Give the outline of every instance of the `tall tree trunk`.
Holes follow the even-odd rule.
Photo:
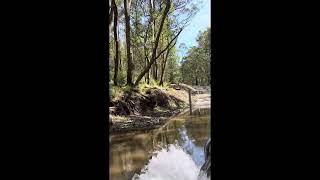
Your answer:
[[[136,0],[134,4],[135,18],[135,24],[134,24],[135,26],[134,37],[138,37],[140,35],[140,31],[138,25],[139,22],[138,17],[138,4],[137,6],[138,1]],[[135,45],[133,49],[134,49],[132,56],[133,62],[137,62],[139,57],[138,56],[139,46],[140,42],[139,38],[136,38]]]
[[[118,82],[117,78],[118,74],[119,57],[119,48],[118,33],[117,28],[118,18],[118,14],[117,7],[115,1],[116,0],[112,0],[112,7],[114,10],[114,30],[115,46],[115,55],[114,62],[115,66],[114,71],[114,76],[113,81],[114,79],[114,85],[116,86],[118,85],[117,81]]]
[[[113,16],[114,12],[113,14],[114,9],[112,7],[112,3],[110,6],[110,0],[109,3],[110,8],[109,13],[109,35],[111,31],[111,27]]]
[[[151,58],[150,62],[146,68],[141,72],[137,78],[137,79],[134,85],[137,86],[142,78],[156,60],[156,50],[158,46],[159,42],[159,40],[164,23],[165,20],[168,14],[170,8],[171,2],[172,1],[168,0],[166,2],[166,7],[162,16],[160,25],[155,42],[154,48],[153,49]]]
[[[160,71],[158,67],[158,63],[156,60],[154,64],[155,68],[155,72],[154,79],[157,80],[158,80],[158,76],[159,78],[158,74],[160,74]],[[164,36],[160,35],[159,45],[159,49],[161,49],[163,46],[163,37]],[[159,60],[159,64],[161,68],[162,65],[161,60]],[[163,55],[165,54],[162,54],[162,63],[164,59],[163,57],[164,57]]]
[[[144,69],[147,65],[147,61],[145,56],[144,59]],[[144,78],[145,82],[147,82],[147,75],[145,75]]]
[[[112,6],[110,3],[110,1],[108,1],[109,5],[109,20],[108,18],[109,22],[108,21],[109,25],[109,31],[108,35],[109,39],[110,40],[110,34],[112,30],[111,26],[112,24],[113,14],[114,14]],[[110,48],[110,41],[109,41],[108,42]],[[110,56],[109,57],[110,59]]]
[[[164,61],[162,65],[162,70],[161,74],[160,81],[159,85],[162,86],[164,81],[163,82],[163,78],[167,62],[167,60],[169,56],[170,50],[174,47],[177,42],[176,40],[173,46],[170,46],[172,47],[168,49],[164,58]]]
[[[157,77],[158,71],[158,66],[157,62],[154,63],[155,67],[155,71],[154,78],[156,80],[158,80],[158,75]]]
[[[143,43],[144,51],[144,55],[145,67],[143,68],[146,68],[148,64],[147,49],[146,45],[147,41],[147,37],[148,29],[145,33],[144,40],[144,45]],[[145,77],[145,82],[149,81],[148,80],[148,75],[143,76]]]
[[[122,67],[121,56],[121,52],[119,51],[119,70],[121,73]],[[120,38],[118,38],[119,46],[119,50],[121,49],[121,45]],[[118,36],[119,34],[119,28],[118,30]]]
[[[156,27],[155,29],[156,25],[155,27],[156,20],[155,15],[155,0],[150,0],[150,10],[152,25],[152,49],[154,49],[155,37]],[[152,77],[156,80],[157,80],[156,69],[156,65],[155,63],[152,67]],[[157,51],[158,50],[154,51],[157,52]]]
[[[150,72],[148,68],[147,75],[147,84],[150,84]],[[145,59],[148,61],[146,61],[147,65],[150,63],[148,59],[149,58]],[[146,68],[147,68],[147,67],[146,66]]]
[[[159,61],[159,66],[160,66],[157,71],[158,73],[157,72],[157,77],[160,77],[160,82],[161,80],[161,75],[163,70],[162,67],[163,69],[163,64],[165,60],[165,55],[163,52],[161,59],[163,60]],[[161,40],[161,44],[160,47],[163,47],[164,43],[163,37]]]
[[[153,79],[155,79],[155,65],[153,63],[151,70],[152,70],[151,73]]]
[[[120,73],[122,69],[121,54],[121,38],[120,40],[119,35],[120,31],[118,27],[117,29],[118,40],[119,48],[119,71]],[[119,12],[118,15],[119,17]]]
[[[160,78],[160,82],[159,85],[162,86],[163,84],[163,78],[164,74],[167,61],[170,50],[171,49],[168,49],[166,55],[162,66],[162,70]]]
[[[151,17],[148,23],[147,28],[145,32],[144,39],[144,45],[143,43],[144,49],[145,68],[144,66],[145,69],[149,63],[149,54],[147,50],[147,46],[148,34],[150,26],[152,23],[152,19]],[[148,71],[145,75],[145,79],[148,84],[150,84],[150,72],[148,69]]]
[[[125,27],[126,37],[127,61],[127,85],[133,85],[133,80],[132,75],[133,67],[134,65],[132,61],[131,51],[131,47],[130,40],[131,42],[130,31],[130,18],[129,14],[130,8],[131,0],[124,0],[124,6],[125,12],[124,10],[125,16]]]

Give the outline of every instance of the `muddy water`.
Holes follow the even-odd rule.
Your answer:
[[[111,138],[109,160],[110,169],[109,170],[111,180],[128,180],[133,178],[133,176],[138,177],[135,179],[169,179],[185,179],[196,180],[196,177],[199,173],[199,169],[204,162],[204,152],[203,147],[210,135],[210,109],[196,109],[191,117],[188,112],[186,113],[175,117],[168,121],[162,128],[150,131],[113,135]]]

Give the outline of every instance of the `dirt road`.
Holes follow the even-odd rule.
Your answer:
[[[211,106],[211,91],[210,86],[193,86],[194,89],[198,90],[198,94],[197,94],[193,97],[194,99],[194,101],[192,105],[193,108],[210,108]]]

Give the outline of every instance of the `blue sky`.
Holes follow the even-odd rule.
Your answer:
[[[179,47],[181,43],[185,43],[188,48],[197,45],[196,40],[197,37],[199,33],[199,31],[203,31],[210,27],[211,11],[211,1],[209,0],[202,0],[202,2],[199,8],[200,9],[199,11],[193,18],[190,22],[188,26],[182,31],[178,38],[177,45],[177,49],[178,49],[177,53],[180,58],[186,54],[186,52],[181,49],[179,49]]]

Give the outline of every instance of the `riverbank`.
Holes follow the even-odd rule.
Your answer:
[[[115,98],[111,100],[112,107],[110,112],[111,116],[112,124],[110,131],[112,133],[124,133],[134,131],[148,130],[158,128],[167,122],[170,118],[188,110],[189,106],[188,92],[183,89],[178,90],[171,88],[165,88],[161,89],[156,87],[148,87],[142,92],[133,92],[130,94],[125,94],[120,97]],[[210,96],[207,91],[207,93],[195,94],[192,95],[192,99],[193,107],[196,106],[203,105],[203,98],[209,98],[209,107],[210,105]],[[206,107],[208,104],[206,102]]]

